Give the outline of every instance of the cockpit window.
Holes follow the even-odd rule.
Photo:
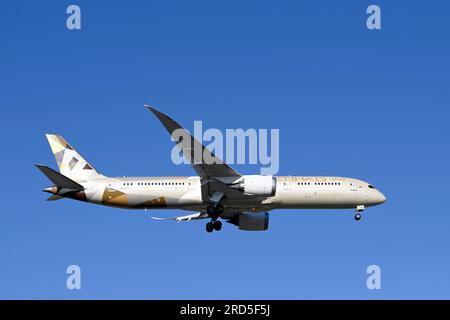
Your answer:
[[[372,185],[368,185],[368,187],[373,189],[376,188]]]

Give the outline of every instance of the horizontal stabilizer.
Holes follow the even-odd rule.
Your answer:
[[[60,188],[73,189],[78,190],[76,189],[82,190],[83,186],[74,181],[46,166],[37,164],[36,166],[49,180],[53,182],[56,187]]]
[[[62,199],[63,199],[65,198],[61,196],[54,194],[56,195],[53,195],[48,198],[47,197],[47,201],[54,201]]]

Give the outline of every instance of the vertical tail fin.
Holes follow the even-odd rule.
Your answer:
[[[64,138],[58,135],[50,134],[46,134],[49,143],[56,160],[58,166],[61,173],[65,176],[71,179],[76,181],[87,180],[91,179],[102,178],[103,176],[96,171],[72,146],[64,140]]]

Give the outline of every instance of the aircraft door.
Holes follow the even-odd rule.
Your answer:
[[[291,186],[291,181],[288,181],[290,180],[286,178],[285,180],[284,178],[283,185],[283,189],[287,191],[290,190]]]
[[[188,186],[188,190],[195,190],[195,180],[193,179],[188,179],[187,182]]]

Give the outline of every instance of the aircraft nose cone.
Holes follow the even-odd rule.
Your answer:
[[[380,204],[385,203],[387,199],[386,198],[384,194],[378,191],[377,200],[378,204]]]

